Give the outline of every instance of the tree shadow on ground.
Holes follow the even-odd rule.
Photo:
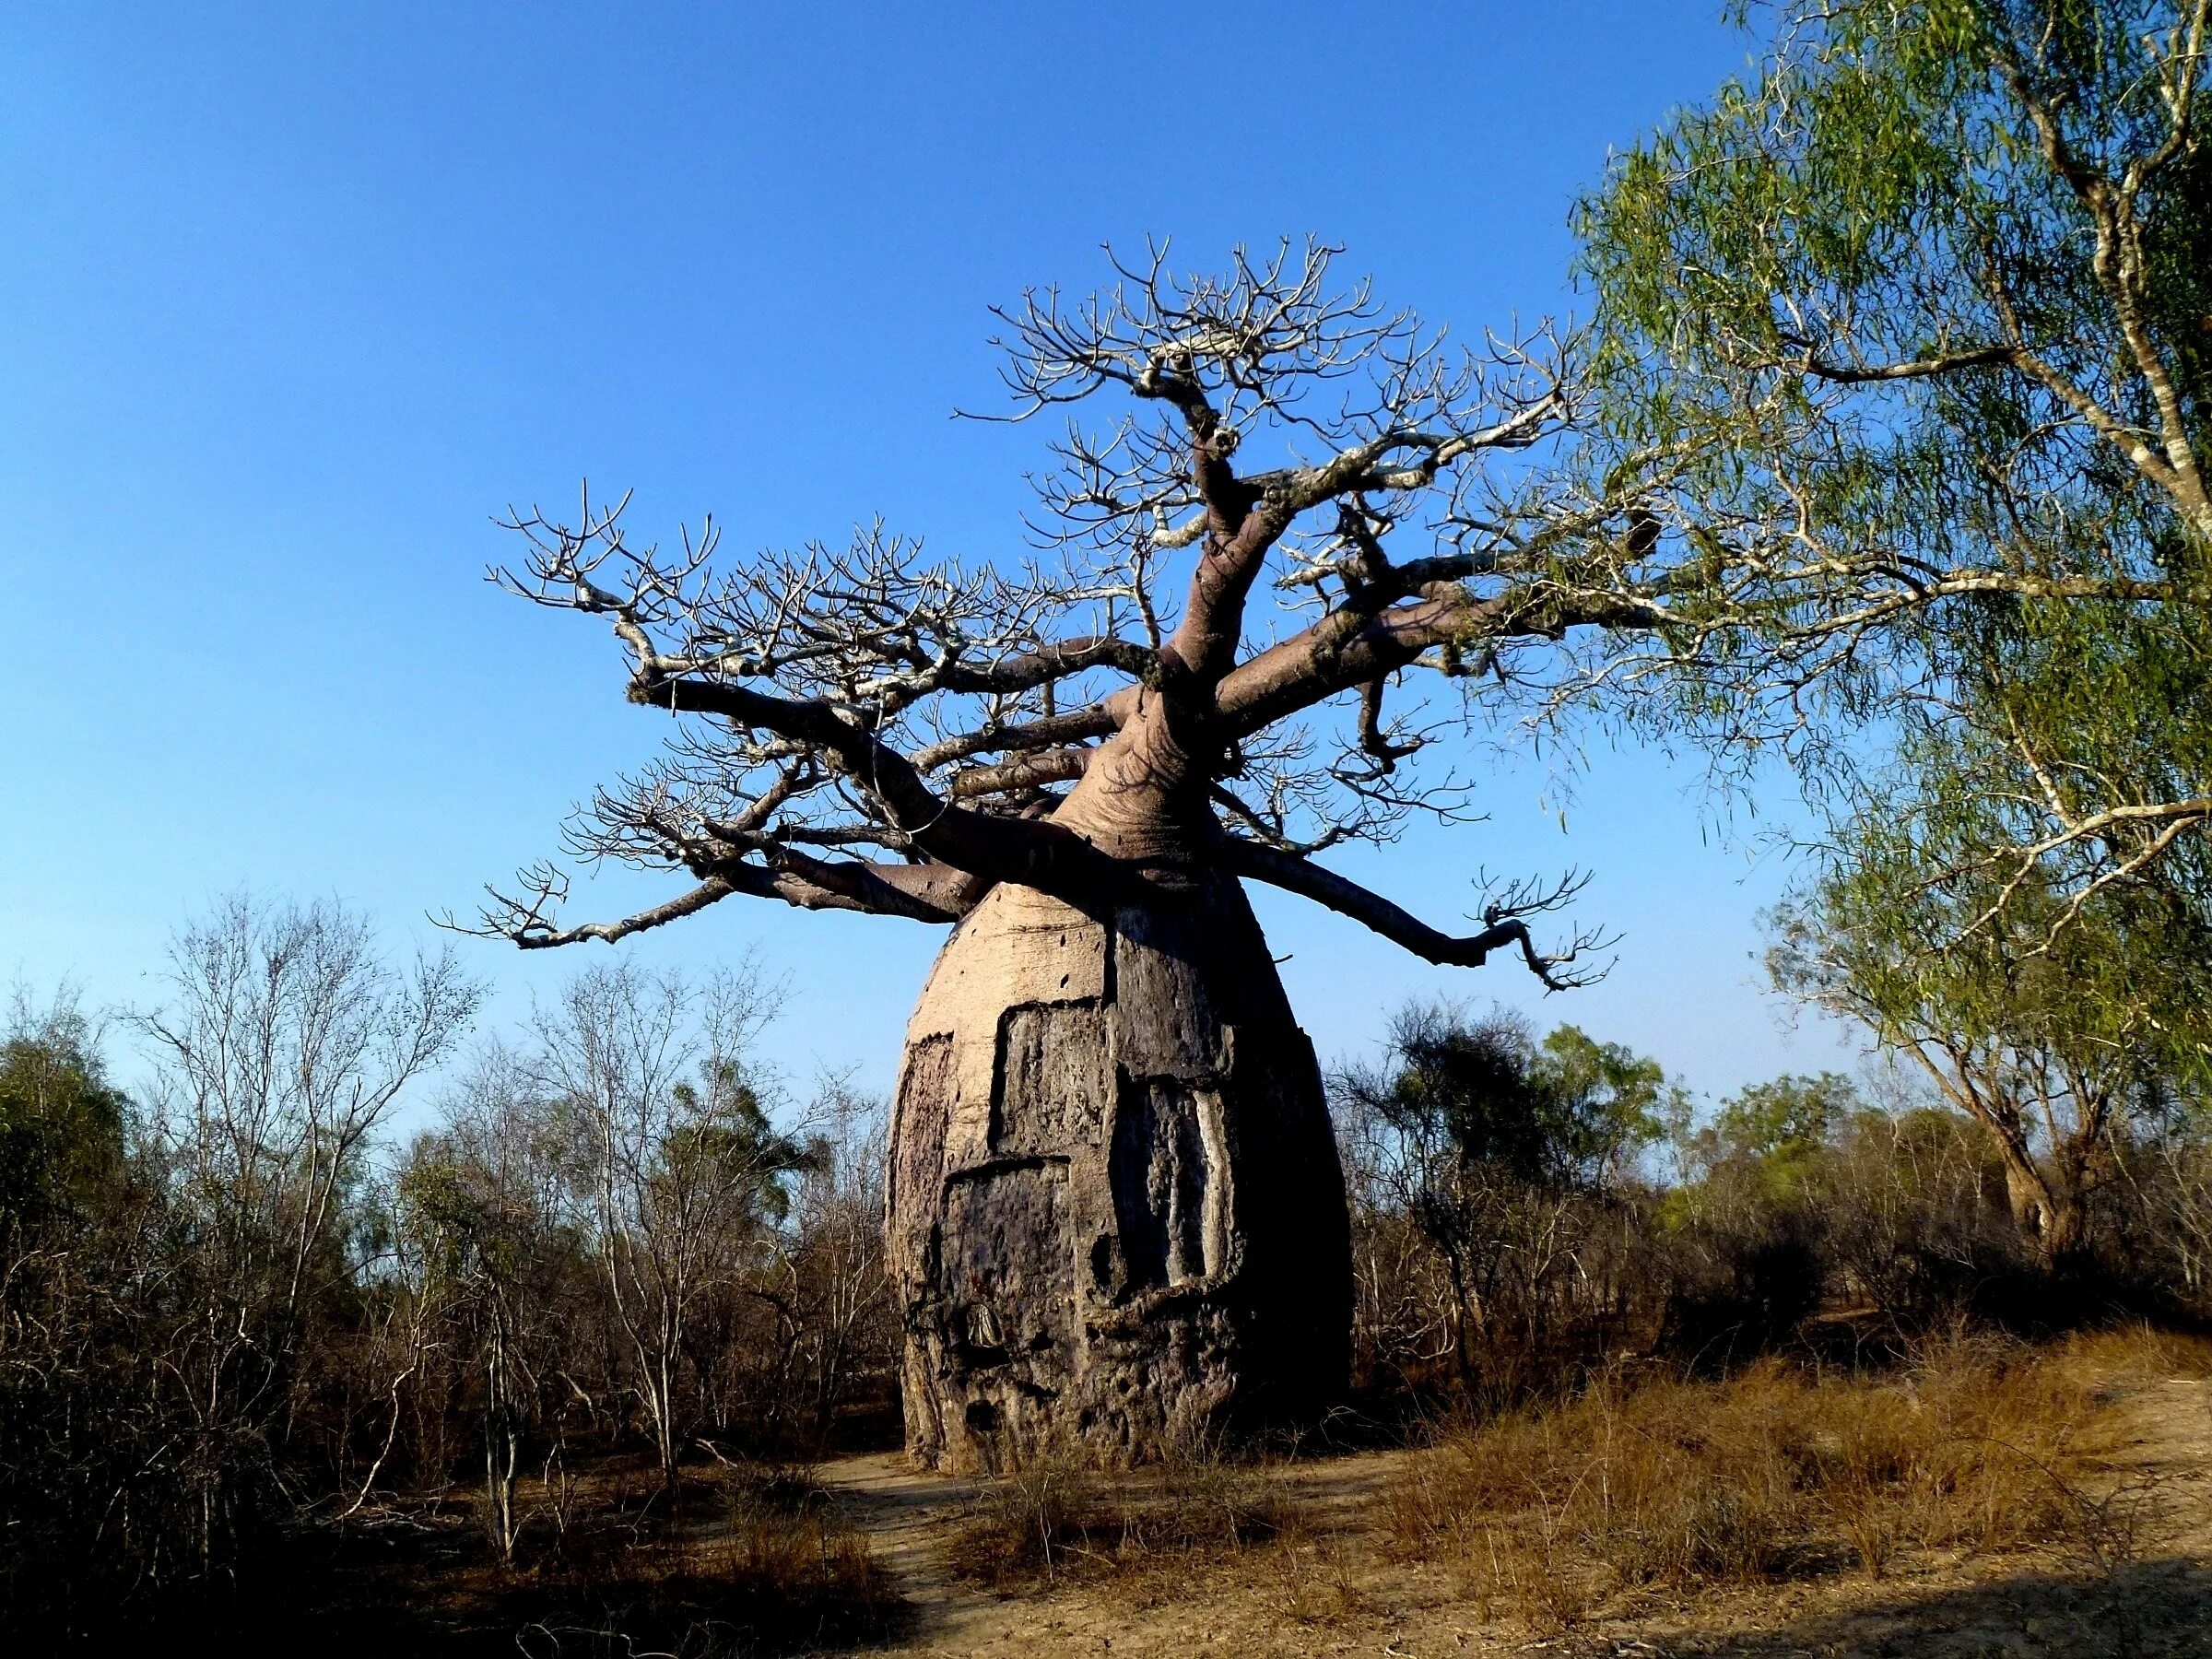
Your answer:
[[[1999,1655],[2048,1656],[2052,1659],[2162,1659],[2212,1654],[2212,1567],[2179,1559],[2130,1563],[2106,1574],[2081,1576],[2039,1573],[1923,1594],[1903,1592],[1875,1604],[1801,1621],[1779,1630],[1666,1641],[1618,1650],[1680,1659],[1783,1659],[1786,1655],[1817,1655],[1823,1659],[1993,1659]]]

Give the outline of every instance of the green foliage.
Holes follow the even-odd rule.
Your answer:
[[[1577,212],[1583,273],[1598,293],[1606,418],[1615,434],[1687,463],[1677,480],[1732,573],[1761,530],[1800,531],[1823,550],[1914,557],[1933,569],[2001,551],[2032,568],[2149,573],[2203,570],[2203,527],[2093,429],[2052,380],[1988,361],[1945,373],[1855,382],[1807,372],[1815,360],[1849,369],[1916,362],[2020,339],[2065,382],[2112,399],[2116,417],[2155,430],[2153,387],[2127,347],[2121,309],[2088,256],[2097,234],[2092,209],[2044,152],[2023,93],[2050,108],[2070,155],[2113,176],[2159,147],[2169,129],[2153,61],[2182,8],[2131,0],[2025,6],[1973,0],[1789,6],[1754,76],[1731,82],[1627,154]],[[2212,167],[2196,149],[2143,183],[2154,328],[2194,366],[2205,337],[2204,260]],[[2204,382],[2185,387],[2192,418],[2201,418]]]
[[[1599,1342],[1622,1321],[1633,1292],[1616,1275],[1635,1226],[1636,1158],[1684,1108],[1657,1063],[1566,1026],[1538,1041],[1521,1019],[1501,1011],[1477,1020],[1453,1005],[1412,1006],[1394,1018],[1383,1064],[1341,1073],[1332,1086],[1361,1233],[1359,1300],[1376,1359],[1413,1375],[1449,1359],[1455,1393],[1466,1402],[1516,1399],[1554,1371],[1553,1347]],[[1406,1277],[1386,1282],[1379,1269],[1394,1257]]]
[[[1660,1112],[1668,1091],[1661,1066],[1618,1044],[1600,1043],[1572,1026],[1562,1026],[1538,1042],[1522,1023],[1503,1014],[1473,1023],[1455,1008],[1440,1005],[1406,1010],[1393,1025],[1394,1072],[1386,1078],[1367,1077],[1355,1083],[1388,1123],[1426,1138],[1441,1137],[1463,1163],[1488,1165],[1517,1180],[1572,1189],[1598,1187],[1664,1131]]]
[[[1987,842],[1971,758],[1941,755],[1935,738],[1912,746],[1918,771],[1903,782],[1889,811],[1871,806],[1848,826],[1796,900],[1777,913],[1779,943],[1770,961],[1779,987],[1861,1023],[1887,1045],[2031,1052],[2118,1087],[2163,1083],[2201,1093],[2207,1062],[2207,938],[2203,913],[2171,883],[2108,886],[2081,900],[2032,865],[2023,873],[1977,862]]]
[[[1846,1077],[1832,1072],[1811,1076],[1788,1075],[1747,1088],[1723,1102],[1712,1124],[1703,1132],[1700,1160],[1709,1167],[1731,1160],[1755,1166],[1770,1187],[1783,1193],[1803,1188],[1832,1142],[1866,1106],[1854,1084]]]
[[[1756,67],[1630,151],[1578,209],[1583,272],[1598,297],[1599,408],[1612,471],[1644,477],[1653,509],[1695,550],[1670,601],[1689,667],[1668,714],[1718,735],[1786,740],[1806,783],[1853,835],[1867,817],[1929,851],[1921,876],[2006,905],[2049,894],[2048,922],[2075,924],[2074,899],[2103,883],[2160,883],[2206,917],[2206,800],[2212,797],[2212,519],[2201,459],[2212,392],[2212,181],[2197,0],[1826,0],[1736,13],[1775,22]],[[1862,720],[1903,743],[1900,771],[1869,786],[1850,734]]]
[[[686,1080],[673,1086],[674,1109],[660,1145],[657,1181],[673,1188],[693,1188],[731,1194],[736,1206],[769,1222],[782,1222],[790,1213],[788,1178],[818,1167],[820,1150],[774,1130],[759,1094],[733,1062],[712,1060],[702,1069],[703,1088]]]
[[[83,1216],[120,1178],[124,1165],[125,1098],[109,1085],[82,1019],[64,1015],[8,1038],[0,1047],[0,1222],[11,1230],[42,1230]]]
[[[1671,714],[1720,735],[1785,735],[1830,830],[1823,858],[1782,922],[1777,979],[1918,1058],[1951,1101],[1994,1137],[2023,1230],[2053,1247],[2077,1239],[2112,1135],[2141,1103],[2205,1093],[2212,1048],[2212,511],[2201,458],[2212,401],[2212,182],[2201,0],[1829,0],[1735,12],[1773,25],[1754,69],[1633,149],[1579,209],[1583,273],[1598,293],[1602,424],[1700,563],[1685,567],[1679,603],[1698,654]]]
[[[1895,812],[1866,811],[1847,829],[1794,903],[1781,910],[1770,967],[1780,988],[1860,1025],[1884,1044],[1912,1058],[1947,1099],[1977,1124],[2002,1167],[2017,1224],[2035,1253],[2055,1263],[2095,1244],[2095,1218],[2124,1149],[2202,1109],[2207,1079],[2207,936],[2202,912],[2168,880],[2063,891],[2032,865],[2006,873],[1975,857],[1983,843],[1961,760],[1933,756],[1924,743],[1915,748],[1924,770],[1903,784]],[[1963,798],[1968,807],[1950,817],[1936,809]]]

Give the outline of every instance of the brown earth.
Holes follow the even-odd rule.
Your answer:
[[[914,1610],[906,1638],[888,1652],[939,1655],[1371,1654],[1397,1659],[1531,1653],[1551,1659],[1775,1659],[1837,1656],[2212,1656],[2212,1383],[2198,1378],[2139,1377],[2112,1382],[2121,1432],[2084,1503],[2083,1524],[2056,1545],[1990,1557],[1926,1551],[1900,1555],[1882,1580],[1846,1571],[1798,1582],[1698,1591],[1622,1591],[1567,1630],[1539,1631],[1483,1603],[1470,1575],[1449,1560],[1395,1548],[1382,1500],[1416,1453],[1388,1452],[1288,1464],[1270,1476],[1293,1523],[1277,1541],[1202,1559],[1159,1559],[1003,1595],[959,1576],[948,1559],[982,1488],[978,1482],[915,1473],[900,1456],[844,1458],[821,1472],[843,1512],[897,1576]]]

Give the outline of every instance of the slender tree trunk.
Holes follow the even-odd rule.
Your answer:
[[[1471,1403],[1478,1397],[1479,1371],[1475,1353],[1475,1333],[1485,1324],[1481,1299],[1472,1288],[1461,1253],[1453,1246],[1443,1250],[1452,1300],[1450,1322],[1455,1365],[1464,1399]]]
[[[2086,1241],[2085,1218],[2078,1191],[2064,1182],[2053,1181],[2023,1147],[2016,1146],[2001,1135],[1995,1136],[2005,1170],[2008,1205],[2018,1234],[2041,1266],[2059,1266],[2078,1253]]]
[[[1189,1436],[1238,1436],[1311,1418],[1339,1396],[1348,1379],[1352,1288],[1349,1230],[1342,1174],[1312,1046],[1293,1019],[1263,936],[1235,878],[1192,860],[1157,902],[1084,912],[1020,886],[1000,885],[962,922],[942,952],[910,1024],[890,1142],[886,1241],[907,1328],[903,1382],[910,1452],[939,1468],[999,1468],[1054,1449],[1109,1464],[1140,1461]]]
[[[1995,1072],[1994,1064],[1976,1065],[1971,1050],[1949,1048],[1943,1051],[1951,1064],[1947,1071],[1918,1042],[1910,1049],[1945,1094],[1984,1127],[2004,1170],[2008,1207],[2018,1234],[2038,1265],[2047,1269],[2063,1265],[2087,1244],[2087,1223],[2083,1188],[2084,1160],[2072,1142],[2057,1147],[2048,1167],[2036,1159],[2018,1106],[2002,1083],[1987,1076],[1976,1081],[1977,1071]],[[2102,1131],[2101,1117],[2091,1120],[2089,1134],[2092,1140]]]

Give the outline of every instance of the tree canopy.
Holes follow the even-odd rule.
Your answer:
[[[1880,806],[1921,819],[1956,855],[1933,875],[2007,904],[2034,891],[2059,901],[2047,919],[2070,924],[2082,897],[2114,883],[2163,879],[2200,893],[2212,794],[2205,712],[2212,510],[2205,485],[2212,162],[2202,143],[2203,0],[1826,0],[1759,10],[1775,28],[1758,67],[1626,155],[1579,210],[1583,270],[1596,291],[1604,453],[1647,481],[1644,506],[1695,551],[1669,665],[1693,720],[1725,737],[1787,741],[1817,790],[1850,780],[1854,730],[1964,727],[1938,788]],[[1840,790],[1845,815],[1869,804]]]
[[[677,716],[665,758],[600,794],[569,828],[571,853],[688,872],[696,885],[662,906],[611,924],[562,924],[563,874],[540,865],[490,905],[481,925],[526,947],[622,937],[738,894],[946,923],[965,914],[996,881],[1014,880],[1082,907],[1139,895],[1158,871],[1194,860],[1305,894],[1435,961],[1470,965],[1512,944],[1552,983],[1566,983],[1577,945],[1540,953],[1524,918],[1561,900],[1574,883],[1509,882],[1484,896],[1481,932],[1456,938],[1326,869],[1317,856],[1347,841],[1390,839],[1412,812],[1465,818],[1468,786],[1440,738],[1576,671],[1559,642],[1575,629],[1635,631],[1663,623],[1649,524],[1537,462],[1572,441],[1583,369],[1577,342],[1545,326],[1467,349],[1332,272],[1335,250],[1314,242],[1207,274],[1178,275],[1163,252],[1115,267],[1116,286],[1078,301],[1041,289],[998,312],[1011,421],[1071,417],[1041,479],[1026,547],[955,560],[876,524],[847,544],[729,557],[711,522],[670,550],[631,540],[617,504],[583,503],[572,524],[533,510],[512,517],[526,550],[494,579],[536,603],[605,618],[628,654],[629,700]],[[1398,688],[1430,676],[1446,683],[1441,708]]]

